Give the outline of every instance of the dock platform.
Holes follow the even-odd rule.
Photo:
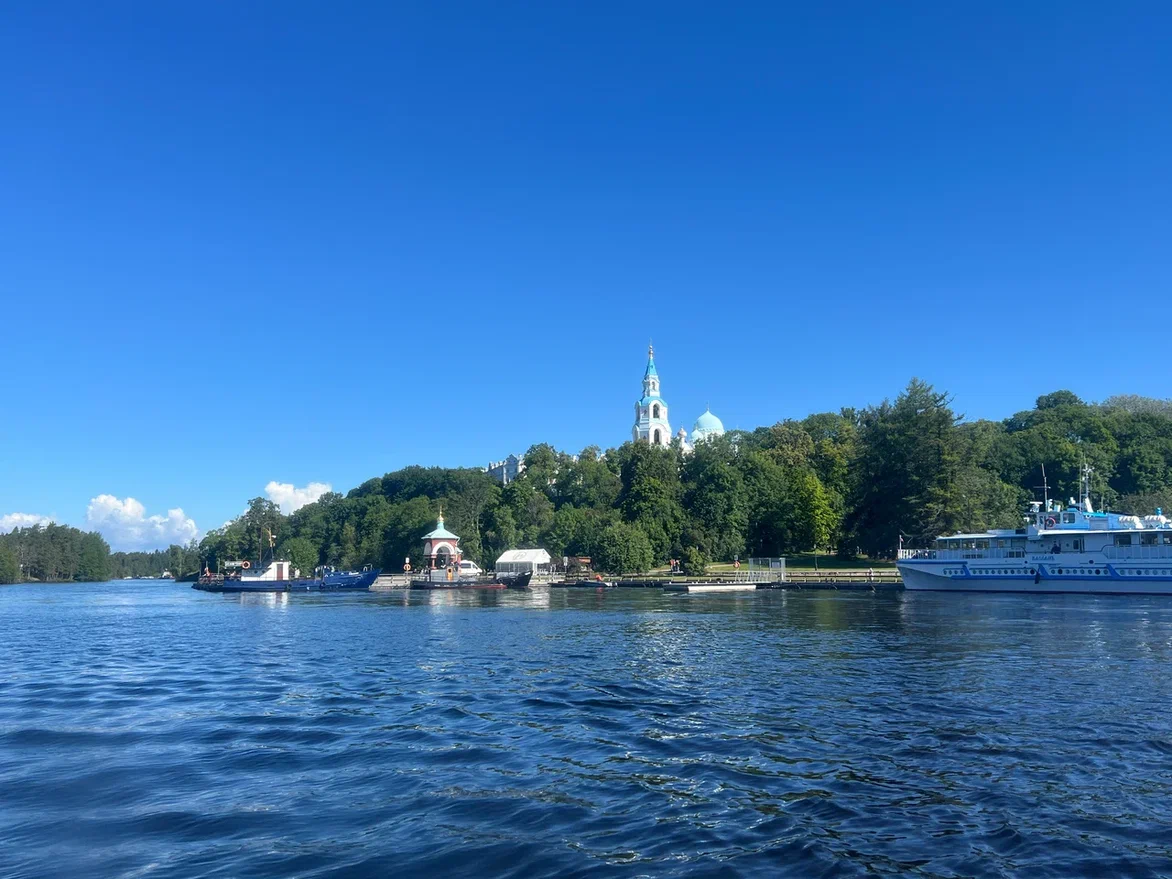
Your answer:
[[[759,585],[766,585],[753,582],[737,581],[726,581],[724,582],[690,582],[668,583],[663,585],[664,591],[673,592],[703,593],[716,592],[756,591]]]

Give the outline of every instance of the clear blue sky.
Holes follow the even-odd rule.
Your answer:
[[[728,426],[748,427],[893,397],[916,374],[951,392],[968,417],[1004,417],[1060,386],[1093,400],[1124,391],[1166,397],[1172,226],[1171,8],[1162,3],[312,3],[98,3],[10,5],[0,35],[0,306],[4,417],[0,421],[0,515],[23,512],[83,525],[91,497],[138,498],[149,517],[179,506],[202,530],[222,524],[272,480],[342,489],[407,464],[480,465],[543,440],[567,450],[627,439],[651,336],[674,426],[689,427],[708,402]]]

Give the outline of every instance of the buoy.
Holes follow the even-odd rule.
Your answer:
[[[242,563],[242,569],[247,569],[251,568],[251,564],[250,561],[246,560]]]

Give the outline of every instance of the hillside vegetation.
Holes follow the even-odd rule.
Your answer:
[[[449,529],[460,535],[465,556],[487,565],[507,548],[543,546],[553,555],[591,556],[599,569],[620,573],[646,570],[677,557],[690,569],[750,556],[782,556],[813,551],[890,558],[899,544],[924,545],[943,532],[1017,526],[1045,471],[1054,498],[1077,495],[1081,463],[1094,467],[1093,496],[1099,506],[1144,514],[1159,506],[1172,510],[1172,402],[1125,395],[1089,405],[1067,390],[1043,395],[1033,408],[1001,421],[963,421],[946,395],[915,379],[896,399],[863,409],[816,414],[700,443],[692,455],[630,442],[604,452],[592,446],[573,456],[539,443],[525,453],[525,474],[504,488],[480,470],[413,466],[370,479],[346,494],[331,493],[285,517],[269,499],[253,498],[245,514],[194,544],[151,553],[111,553],[101,537],[59,525],[22,529],[0,536],[0,583],[20,578],[86,580],[131,575],[185,574],[228,560],[258,558],[273,532],[278,551],[306,572],[323,563],[351,569],[368,563],[396,572],[408,557],[414,566],[421,564],[421,536],[433,527],[441,507]]]

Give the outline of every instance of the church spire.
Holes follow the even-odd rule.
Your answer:
[[[649,343],[647,365],[643,379],[643,397],[635,404],[635,423],[632,434],[634,440],[650,442],[651,444],[665,447],[670,445],[672,437],[667,411],[667,404],[660,395],[660,381],[654,360],[654,347]]]

